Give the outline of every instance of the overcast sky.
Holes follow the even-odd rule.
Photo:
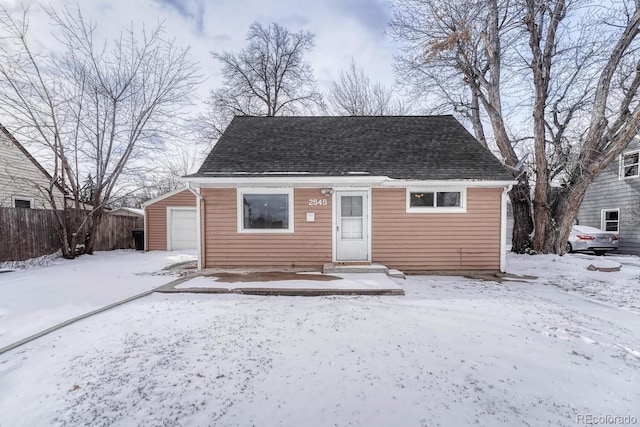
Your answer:
[[[22,2],[31,5],[31,30],[34,37],[45,45],[50,38],[50,31],[39,5],[50,5],[58,9],[65,5],[72,8],[79,3],[83,14],[97,23],[100,34],[115,36],[121,29],[140,24],[154,25],[163,20],[169,36],[174,37],[181,46],[190,46],[193,58],[200,63],[203,75],[208,79],[203,88],[203,95],[220,83],[220,66],[211,56],[210,52],[227,50],[236,51],[246,46],[246,34],[251,23],[257,21],[265,25],[276,22],[295,32],[303,30],[315,33],[315,47],[306,57],[311,64],[320,87],[323,93],[332,81],[337,79],[340,71],[348,66],[351,57],[366,70],[371,79],[390,86],[394,83],[392,68],[393,42],[384,34],[391,14],[390,2],[383,0],[109,0],[90,0],[74,1],[60,0],[42,1],[28,0]],[[19,6],[19,0],[1,0],[7,5],[15,7]]]
[[[199,93],[200,102],[207,97],[210,89],[221,86],[220,65],[211,57],[211,51],[238,51],[246,46],[246,35],[250,24],[256,21],[266,26],[273,22],[283,25],[292,32],[309,31],[315,34],[315,47],[305,57],[311,65],[320,89],[324,94],[331,82],[338,79],[340,70],[347,68],[352,58],[365,69],[372,81],[379,81],[387,86],[393,86],[395,79],[392,68],[394,50],[393,43],[385,33],[392,12],[389,0],[77,0],[0,0],[3,6],[17,14],[21,13],[21,4],[30,6],[30,37],[38,50],[44,53],[55,46],[50,23],[41,6],[50,7],[58,11],[65,7],[73,10],[79,4],[84,17],[96,23],[98,37],[115,39],[123,29],[133,27],[139,31],[143,23],[149,28],[163,21],[168,38],[175,38],[178,45],[190,48],[192,59],[200,64],[202,74],[206,79]],[[196,145],[188,150],[200,157],[206,152]],[[32,153],[42,161],[47,160],[32,146]],[[184,139],[176,142],[184,149],[189,144]]]

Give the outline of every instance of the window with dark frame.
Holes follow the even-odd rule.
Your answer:
[[[247,230],[256,229],[289,229],[289,194],[243,194],[243,229]]]
[[[622,178],[640,177],[639,163],[640,165],[640,152],[635,152],[627,153],[622,155],[622,165],[621,172]]]
[[[604,231],[612,232],[616,233],[619,232],[619,209],[614,209],[610,210],[602,210],[602,227]]]
[[[29,209],[32,208],[31,204],[31,200],[27,199],[24,199],[14,198],[14,207],[17,208],[25,208]]]
[[[447,207],[461,207],[461,192],[447,192],[443,191],[441,192],[410,192],[410,207],[430,207],[434,208]]]

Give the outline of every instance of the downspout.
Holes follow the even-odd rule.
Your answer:
[[[504,187],[501,195],[501,215],[500,238],[500,272],[505,273],[506,271],[506,243],[507,207],[507,202],[508,192],[512,189],[513,185],[512,184]]]
[[[200,193],[200,187],[192,188],[191,182],[187,182],[186,187],[196,198],[196,222],[197,244],[197,269],[200,270],[202,269],[202,257],[201,250],[202,252],[201,231],[201,205],[202,197]]]
[[[146,204],[144,207],[143,225],[144,239],[144,252],[149,251],[148,242],[148,212]]]

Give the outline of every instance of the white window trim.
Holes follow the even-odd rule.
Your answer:
[[[628,151],[620,154],[619,163],[619,179],[622,180],[631,179],[640,177],[640,150],[634,150],[632,151]],[[631,155],[633,154],[638,154],[639,158],[638,169],[638,173],[635,175],[629,176],[625,176],[624,172],[625,168],[624,161],[624,157],[627,155]]]
[[[600,229],[606,232],[606,218],[605,214],[608,212],[617,212],[618,214],[617,227],[617,231],[607,231],[610,233],[619,234],[620,230],[620,209],[618,208],[611,208],[609,209],[602,209],[601,212],[601,225]]]
[[[10,206],[15,207],[15,201],[26,201],[30,202],[30,209],[34,209],[35,207],[35,197],[15,195],[17,196],[12,196],[12,201]]]
[[[461,188],[459,187],[454,188],[452,187],[432,187],[430,188],[424,187],[418,188],[406,188],[406,213],[431,213],[435,214],[444,213],[466,213],[466,207],[467,191],[466,187]],[[410,193],[415,193],[417,192],[431,192],[435,193],[440,192],[457,192],[461,193],[460,200],[460,207],[414,207],[410,206]]]
[[[243,234],[247,233],[252,234],[285,234],[294,232],[294,192],[293,188],[237,188],[237,208],[236,212],[237,216],[237,232]],[[288,210],[289,220],[287,229],[245,229],[244,226],[243,216],[244,208],[243,200],[244,194],[286,194],[288,197]]]

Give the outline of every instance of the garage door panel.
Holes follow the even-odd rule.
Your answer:
[[[168,247],[172,250],[179,250],[196,249],[197,243],[196,209],[169,209],[169,227],[170,229]]]

